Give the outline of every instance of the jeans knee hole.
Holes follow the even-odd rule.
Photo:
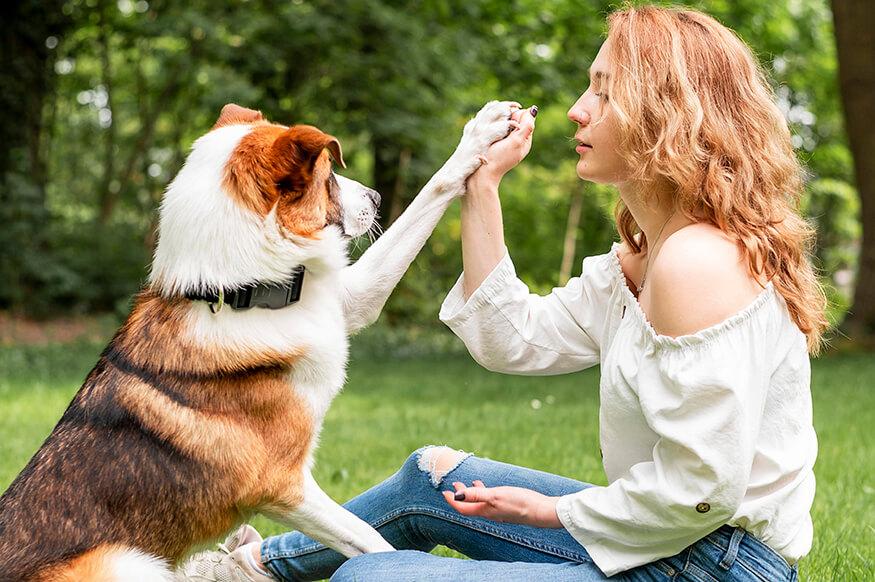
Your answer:
[[[472,454],[463,451],[455,450],[445,446],[430,446],[421,450],[418,463],[418,466],[421,471],[428,473],[431,483],[435,488],[439,487],[446,475],[460,465],[460,464]]]

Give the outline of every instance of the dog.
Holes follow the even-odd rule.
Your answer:
[[[348,264],[347,241],[372,229],[380,200],[378,193],[333,172],[333,163],[345,168],[339,140],[310,125],[284,126],[268,122],[259,112],[232,104],[225,106],[213,128],[194,143],[183,167],[166,190],[160,209],[158,242],[148,282],[135,299],[131,312],[44,443],[0,499],[0,582],[171,581],[173,567],[190,554],[260,512],[349,556],[394,549],[371,527],[328,498],[310,474],[320,427],[330,404],[344,384],[349,335],[375,321],[389,295],[453,199],[465,193],[465,181],[485,160],[486,147],[511,132],[513,103],[490,102],[466,125],[457,149],[389,229],[353,264]]]

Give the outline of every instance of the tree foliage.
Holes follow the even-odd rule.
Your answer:
[[[22,2],[6,23],[12,40],[26,37],[42,48],[39,58],[24,62],[11,43],[3,45],[13,65],[41,71],[46,84],[34,89],[5,71],[2,86],[4,103],[26,93],[39,96],[36,147],[19,133],[2,169],[3,223],[0,275],[12,284],[0,287],[0,307],[35,312],[107,310],[124,304],[145,278],[155,237],[155,215],[163,189],[180,166],[192,141],[210,127],[224,103],[233,102],[262,110],[274,122],[315,124],[341,139],[350,177],[376,186],[384,196],[383,221],[387,225],[454,148],[465,120],[489,99],[511,99],[541,107],[531,156],[503,184],[508,242],[522,278],[540,292],[558,284],[566,240],[573,240],[575,273],[583,256],[604,251],[615,237],[610,218],[615,197],[611,189],[579,182],[574,173],[573,126],[564,113],[586,86],[588,65],[602,42],[609,0],[467,0],[394,2],[389,0],[190,0],[58,0],[54,2]],[[775,81],[776,97],[793,125],[794,142],[810,173],[807,209],[822,232],[818,258],[825,277],[854,271],[859,233],[851,160],[840,114],[831,14],[825,0],[792,0],[763,3],[753,0],[701,0],[685,3],[709,12],[748,40]],[[389,303],[387,319],[419,323],[434,322],[438,303],[460,270],[458,213],[453,207]],[[21,108],[0,118],[3,132],[17,131]]]

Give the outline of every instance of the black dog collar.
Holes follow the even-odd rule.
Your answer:
[[[208,302],[213,313],[217,313],[225,304],[235,310],[245,310],[255,307],[262,307],[270,309],[280,309],[300,300],[305,267],[299,264],[292,272],[290,277],[286,282],[279,284],[272,284],[258,283],[234,289],[223,289],[216,293],[186,293],[186,298],[190,300],[200,300]]]

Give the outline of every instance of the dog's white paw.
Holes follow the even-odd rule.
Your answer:
[[[515,103],[492,101],[484,105],[474,118],[466,123],[461,140],[454,153],[436,175],[438,189],[454,196],[464,195],[466,179],[482,165],[487,162],[485,152],[493,143],[506,137],[512,129],[511,114],[518,107]]]
[[[491,144],[507,136],[511,130],[510,117],[517,104],[507,102],[491,101],[484,105],[474,118],[468,121],[463,131],[463,136],[457,150],[462,150],[469,154],[482,156]]]

